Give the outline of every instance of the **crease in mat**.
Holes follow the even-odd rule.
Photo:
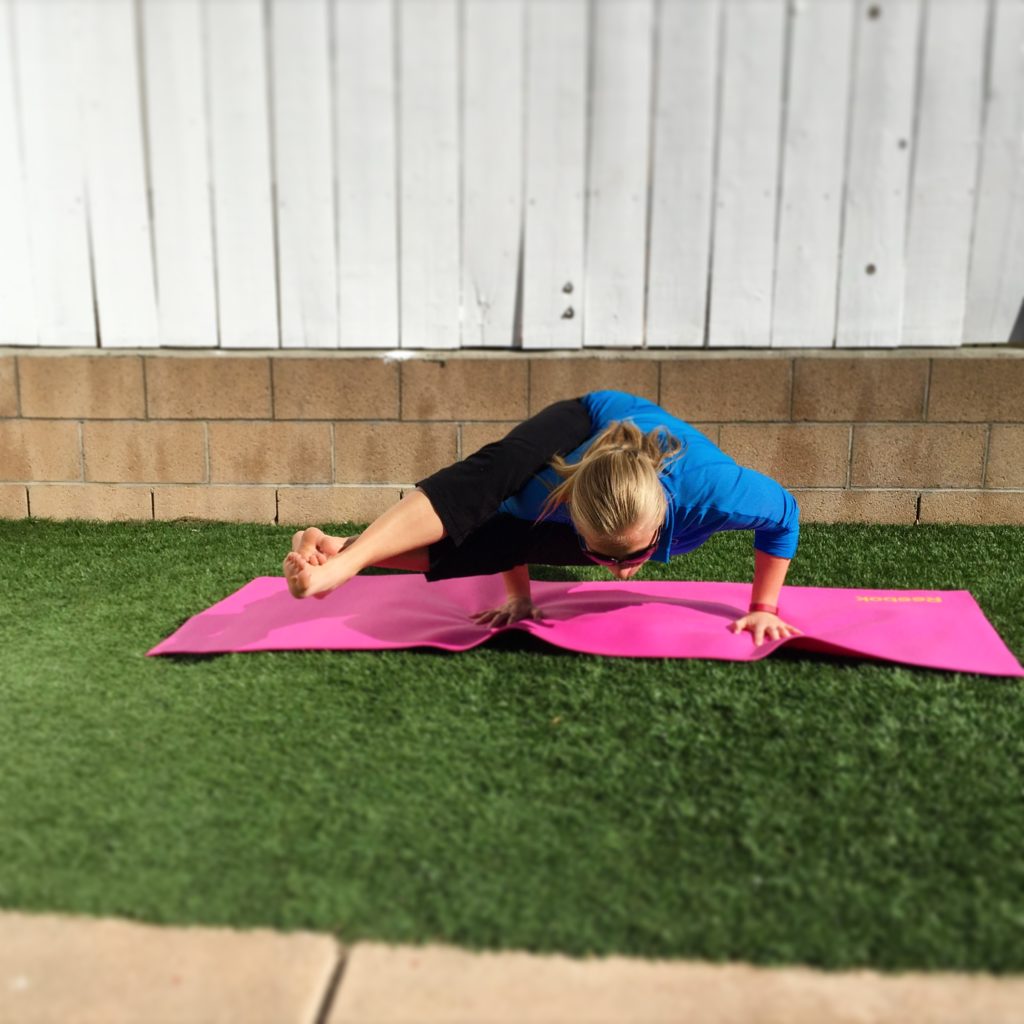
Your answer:
[[[474,624],[470,615],[505,602],[504,586],[499,575],[428,582],[422,574],[358,576],[324,597],[293,599],[282,577],[259,577],[192,618],[149,651],[148,655],[310,650],[380,650],[421,647],[464,652],[502,632],[524,631],[562,649],[594,655],[751,661],[766,657],[781,646],[833,655],[869,658],[922,667],[1022,678],[1024,671],[968,590],[887,590],[785,586],[779,600],[784,620],[804,631],[802,636],[755,645],[749,632],[734,635],[728,625],[747,612],[750,583],[665,581],[531,582],[532,597],[546,618],[498,628]]]

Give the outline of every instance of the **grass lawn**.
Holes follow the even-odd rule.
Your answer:
[[[503,638],[470,652],[284,653],[146,659],[144,652],[192,615],[258,575],[277,574],[291,531],[282,527],[184,523],[90,524],[29,521],[0,523],[0,626],[0,908],[119,915],[147,921],[330,930],[343,940],[444,941],[465,946],[873,967],[1024,970],[1024,694],[1020,682],[781,652],[754,663],[595,658],[558,651],[524,636]],[[788,581],[794,585],[970,589],[1018,658],[1024,653],[1024,528],[805,526]],[[644,570],[641,578],[751,579],[751,534],[721,534],[697,552]],[[611,578],[596,570],[536,570],[537,578]]]

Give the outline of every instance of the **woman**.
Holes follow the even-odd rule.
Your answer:
[[[671,556],[693,550],[719,530],[754,529],[755,566],[750,611],[731,624],[732,632],[751,631],[755,645],[801,632],[779,617],[776,603],[799,538],[799,509],[791,494],[766,475],[742,467],[692,427],[645,399],[606,389],[553,404],[515,428],[505,438],[418,482],[415,489],[356,537],[330,537],[315,527],[297,532],[283,566],[290,590],[296,598],[324,594],[371,565],[425,573],[428,581],[502,572],[508,596],[504,606],[475,614],[474,621],[497,626],[544,615],[531,601],[528,564],[604,565],[616,579],[629,579],[650,558],[666,563]]]

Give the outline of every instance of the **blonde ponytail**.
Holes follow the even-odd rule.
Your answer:
[[[660,472],[683,453],[683,445],[662,426],[644,434],[634,423],[623,421],[610,424],[594,441],[578,463],[570,465],[558,454],[551,461],[551,466],[563,480],[551,490],[541,511],[541,519],[547,518],[559,505],[567,505],[572,521],[598,537],[616,538],[638,524],[663,520],[666,512],[666,500],[659,478]]]

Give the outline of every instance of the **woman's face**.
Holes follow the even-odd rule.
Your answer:
[[[602,537],[582,528],[577,530],[589,557],[599,564],[603,564],[616,579],[629,579],[637,573],[643,564],[650,558],[659,539],[661,524],[659,520],[652,523],[637,524],[615,537]],[[608,564],[603,559],[623,561],[630,563],[624,565]]]

